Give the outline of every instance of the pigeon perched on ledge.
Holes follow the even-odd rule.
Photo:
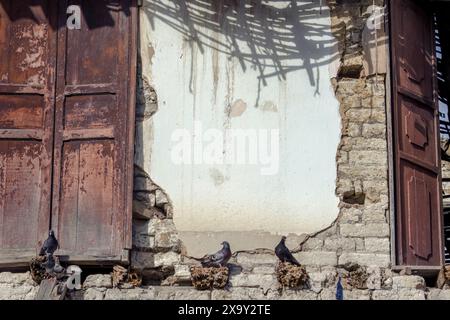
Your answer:
[[[275,253],[281,262],[288,262],[294,265],[299,266],[300,266],[300,264],[295,258],[285,244],[286,238],[284,235],[281,239],[280,243],[275,247]]]
[[[225,241],[220,244],[223,246],[222,249],[215,253],[210,255],[206,255],[203,257],[197,260],[201,262],[203,268],[204,267],[221,267],[225,266],[231,257],[232,253],[230,248],[230,244],[226,241]]]
[[[59,244],[58,241],[55,236],[53,230],[51,230],[50,229],[48,238],[45,240],[39,254],[40,256],[49,255],[53,255],[54,252],[59,248]]]

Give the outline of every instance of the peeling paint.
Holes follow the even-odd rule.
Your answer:
[[[334,221],[338,213],[338,199],[335,193],[336,169],[335,158],[340,136],[340,123],[338,103],[330,83],[329,65],[338,57],[335,39],[331,34],[331,21],[327,10],[320,11],[319,2],[307,3],[300,1],[283,2],[270,1],[259,4],[249,1],[239,3],[207,2],[200,6],[198,2],[188,0],[176,4],[167,0],[158,1],[162,6],[170,10],[170,16],[148,0],[144,0],[141,21],[142,42],[143,74],[155,89],[161,104],[157,113],[142,126],[142,162],[145,168],[170,193],[174,207],[174,220],[179,231],[215,232],[231,230],[244,232],[258,230],[272,234],[313,232],[327,226]],[[280,170],[274,176],[261,177],[258,166],[225,164],[220,166],[178,165],[171,161],[172,135],[177,129],[192,131],[198,121],[206,129],[218,130],[226,142],[230,130],[278,130],[280,146]],[[149,64],[147,45],[151,42],[156,52]],[[278,21],[280,28],[273,27]]]
[[[240,117],[246,110],[247,109],[247,105],[242,99],[238,99],[232,103],[226,111],[229,117]]]

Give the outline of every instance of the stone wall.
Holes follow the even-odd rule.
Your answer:
[[[338,41],[340,56],[337,61],[335,76],[331,81],[340,104],[340,113],[342,121],[341,142],[336,154],[337,172],[336,193],[339,197],[340,214],[333,224],[318,234],[289,237],[288,244],[295,249],[297,259],[305,266],[310,277],[310,284],[307,290],[288,291],[281,295],[274,272],[275,256],[270,249],[236,253],[232,262],[231,291],[212,291],[210,298],[231,298],[248,296],[305,298],[312,299],[332,299],[338,275],[344,276],[354,272],[362,274],[363,283],[346,285],[348,297],[365,299],[374,298],[410,296],[425,298],[425,290],[409,293],[409,284],[397,284],[393,290],[392,274],[390,270],[390,243],[388,170],[386,110],[386,37],[383,24],[376,32],[368,28],[367,20],[371,14],[368,10],[373,1],[331,1],[327,2],[331,10],[332,32]],[[186,258],[169,210],[169,214],[159,209],[163,214],[137,214],[136,217],[143,218],[147,216],[151,220],[134,220],[132,265],[143,272],[145,281],[156,284],[171,285],[189,285],[189,265],[197,262]],[[147,88],[147,94],[141,94],[144,107],[153,103],[157,100]],[[138,174],[144,182],[139,185],[153,186],[150,176],[137,169]],[[153,211],[157,201],[144,201],[146,210]],[[139,193],[149,194],[153,192],[150,186],[147,191],[138,189]],[[182,292],[191,292],[186,287]],[[136,204],[135,209],[144,207]]]
[[[386,39],[383,29],[377,31],[377,41],[372,31],[367,28],[368,9],[373,0],[328,0],[332,15],[333,33],[339,41],[340,56],[336,68],[336,76],[331,79],[339,102],[342,121],[341,142],[336,154],[337,172],[336,192],[340,200],[339,206],[340,212],[336,221],[326,229],[315,234],[289,237],[288,245],[293,248],[297,259],[305,266],[309,277],[309,283],[300,290],[280,288],[275,275],[276,257],[271,249],[235,252],[230,262],[231,277],[226,290],[199,291],[190,286],[189,266],[198,262],[187,257],[172,218],[172,207],[169,196],[153,182],[148,173],[137,167],[135,175],[135,201],[134,206],[132,266],[144,275],[144,285],[138,288],[118,289],[112,287],[111,278],[108,274],[88,276],[84,282],[82,291],[68,295],[74,299],[235,299],[295,299],[322,300],[335,299],[335,290],[338,277],[342,277],[344,289],[344,299],[388,300],[403,299],[450,299],[450,292],[447,285],[442,285],[443,289],[427,288],[423,277],[396,273],[391,270],[387,135],[386,114]],[[0,273],[0,299],[32,299],[37,290],[27,273]],[[145,94],[141,92],[138,122],[153,115],[157,99],[153,91],[148,87]]]
[[[261,265],[255,266],[251,274],[241,274],[233,276],[231,280],[232,285],[224,290],[210,290],[200,291],[187,286],[155,286],[129,287],[125,289],[113,288],[111,276],[107,274],[96,274],[90,275],[84,280],[82,290],[67,293],[66,299],[73,300],[223,300],[235,299],[240,300],[280,300],[284,299],[295,300],[335,300],[335,282],[336,272],[331,268],[325,268],[320,271],[309,270],[313,285],[310,289],[296,290],[289,289],[281,290],[277,287],[273,273],[273,257],[257,258],[261,264],[265,258],[268,265]],[[379,274],[377,268],[372,268],[370,276],[366,282],[366,286],[359,289],[348,286],[344,291],[344,300],[450,300],[450,290],[433,288],[426,288],[424,278],[417,276],[396,275],[385,277]],[[33,300],[39,288],[32,281],[29,273],[18,273],[2,272],[0,276],[0,300]],[[249,258],[254,261],[254,257],[243,256],[239,259],[246,265]],[[318,285],[323,288],[318,290]]]

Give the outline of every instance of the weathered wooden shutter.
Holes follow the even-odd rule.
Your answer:
[[[394,146],[396,170],[396,245],[397,264],[424,267],[439,267],[443,264],[441,196],[440,171],[439,120],[436,96],[435,67],[432,15],[426,7],[413,0],[391,0],[391,37],[393,70],[394,130]]]
[[[54,50],[56,43],[56,35],[50,24],[55,18],[56,9],[52,1],[38,0],[32,1],[0,0],[0,7],[0,263],[14,263],[28,260],[35,255],[39,240],[47,236],[50,217],[51,175],[54,88],[53,74],[55,68]]]
[[[133,21],[136,17],[131,10],[131,1],[123,0],[95,0],[59,0],[60,12],[65,13],[69,5],[79,5],[82,10],[81,29],[68,29],[66,25],[67,15],[61,13],[58,34],[56,97],[53,204],[52,225],[60,240],[60,254],[73,261],[82,260],[119,260],[128,258],[123,251],[124,247],[130,247],[130,214],[129,201],[133,163],[132,157],[133,143],[134,109],[129,101],[133,101],[135,76],[130,65],[134,65],[132,51],[136,31],[133,27]]]
[[[0,0],[0,263],[25,263],[34,255],[51,227],[60,241],[60,249],[57,253],[65,260],[78,261],[116,261],[128,259],[125,248],[131,248],[131,207],[134,127],[135,55],[137,31],[137,8],[134,0],[26,0]],[[81,29],[68,29],[66,23],[68,18],[67,7],[75,4],[81,8]]]

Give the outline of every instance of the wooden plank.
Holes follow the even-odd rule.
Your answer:
[[[46,279],[42,280],[37,293],[34,300],[64,300],[67,292],[67,287],[64,283],[60,282],[55,278]]]

